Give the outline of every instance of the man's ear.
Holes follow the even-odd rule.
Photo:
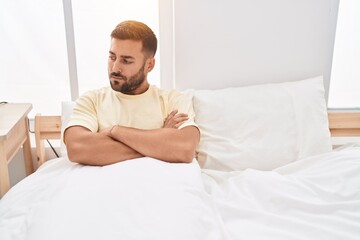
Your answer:
[[[153,67],[154,69],[155,63],[155,59],[156,58],[152,57],[147,59],[146,70],[148,72],[152,71]]]

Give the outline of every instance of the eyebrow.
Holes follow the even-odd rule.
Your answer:
[[[130,59],[136,59],[134,57],[127,55],[120,55],[121,58]],[[109,54],[114,55],[116,55],[114,52],[110,51],[109,50]]]

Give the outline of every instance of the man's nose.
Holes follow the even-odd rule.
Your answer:
[[[120,61],[118,60],[116,60],[113,65],[112,67],[112,71],[115,72],[122,72],[122,66]]]

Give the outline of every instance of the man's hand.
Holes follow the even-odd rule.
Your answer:
[[[182,124],[189,119],[188,115],[183,113],[178,113],[178,110],[174,110],[165,118],[164,123],[162,128],[176,128],[176,129]]]

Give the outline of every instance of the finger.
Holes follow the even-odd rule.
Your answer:
[[[181,124],[189,119],[188,114],[182,113],[178,113],[177,114],[178,110],[174,110],[165,118],[163,126],[165,128],[178,128]]]
[[[164,121],[168,120],[176,115],[178,111],[177,110],[173,110],[173,111],[169,113],[167,117],[166,117]]]
[[[176,109],[171,112],[170,113],[167,117],[167,118],[171,118],[175,116],[178,112],[178,110]]]
[[[183,113],[179,113],[177,114],[173,117],[174,119],[179,118],[188,117],[188,114]]]
[[[174,125],[174,129],[175,127],[176,129],[180,127],[185,121],[181,121],[183,122],[180,122]]]
[[[179,117],[173,120],[171,124],[171,125],[168,126],[172,128],[176,128],[176,129],[189,119],[186,115],[185,117]]]
[[[178,110],[172,110],[174,111],[170,112],[170,114],[165,118],[164,123],[165,124],[170,122],[176,114],[177,114]]]
[[[189,119],[188,116],[181,116],[179,117],[173,118],[172,122],[175,124],[179,123],[180,122],[185,121]]]
[[[174,124],[173,118],[166,118],[164,121],[163,126],[164,128],[168,127],[171,128]]]

